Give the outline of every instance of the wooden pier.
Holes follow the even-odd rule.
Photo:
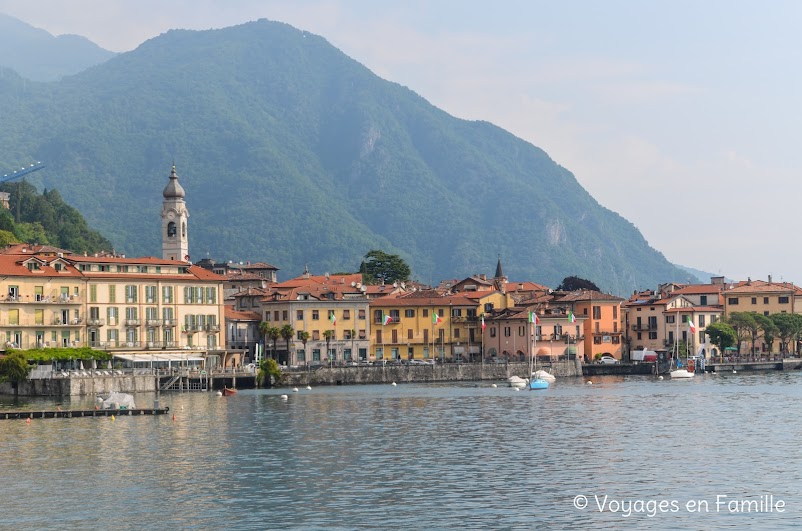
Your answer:
[[[143,408],[121,409],[101,409],[79,410],[62,410],[0,411],[0,420],[29,419],[58,418],[108,417],[152,415],[163,415],[169,413],[169,407],[162,408]]]

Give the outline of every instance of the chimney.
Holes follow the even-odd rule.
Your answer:
[[[772,282],[772,275],[768,275],[768,283],[771,284]]]

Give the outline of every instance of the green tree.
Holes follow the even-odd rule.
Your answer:
[[[564,278],[561,284],[556,289],[556,291],[572,291],[584,289],[586,290],[601,291],[596,284],[591,281],[575,276],[570,276]]]
[[[767,346],[769,355],[773,352],[773,343],[779,331],[779,329],[774,323],[772,319],[768,316],[754,312],[754,316],[762,335],[764,342]]]
[[[330,355],[330,344],[335,334],[335,330],[326,330],[322,333],[326,342],[326,355],[329,359],[330,363],[333,361]]]
[[[365,255],[364,259],[360,265],[359,271],[362,275],[365,283],[373,284],[382,282],[391,284],[395,282],[407,281],[411,275],[411,270],[404,260],[399,255],[391,255],[380,250],[371,250]]]
[[[741,343],[748,340],[752,341],[753,351],[754,347],[755,335],[759,329],[756,322],[751,312],[733,312],[726,321],[735,331],[737,335],[738,347],[738,352],[740,355],[741,349]]]
[[[18,351],[12,351],[3,358],[0,362],[0,381],[10,381],[16,397],[19,391],[18,386],[19,383],[27,380],[29,372],[31,368],[28,363],[24,354]]]
[[[293,338],[295,332],[292,326],[288,324],[282,326],[279,332],[282,339],[286,340],[287,352],[287,363],[289,366],[292,362],[290,351],[290,342]]]
[[[708,325],[705,330],[705,334],[709,336],[712,343],[718,347],[720,356],[724,354],[726,348],[734,345],[738,340],[737,334],[734,328],[725,322],[721,321]]]
[[[305,361],[308,361],[308,354],[306,350],[306,346],[308,341],[310,337],[310,334],[306,331],[301,331],[297,334],[300,341],[301,341],[304,349]]]
[[[263,385],[271,386],[280,383],[283,377],[283,374],[277,362],[271,358],[264,358],[260,364],[260,368],[258,376]]]
[[[271,325],[269,321],[261,321],[259,325],[259,331],[264,339],[264,345],[267,349],[269,339],[272,343],[271,358],[275,359],[275,354],[277,341],[281,336],[280,329]]]
[[[776,313],[769,316],[772,321],[777,328],[777,335],[780,340],[780,353],[785,354],[790,353],[790,343],[802,330],[802,315],[785,313]]]

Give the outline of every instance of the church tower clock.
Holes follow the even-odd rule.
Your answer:
[[[178,179],[175,166],[173,165],[169,181],[163,192],[164,201],[161,215],[162,219],[162,256],[165,260],[190,261],[188,242],[187,222],[189,215],[184,199],[185,192]]]

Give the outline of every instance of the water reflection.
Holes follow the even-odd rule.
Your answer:
[[[191,528],[352,528],[357,526],[427,528],[463,527],[516,528],[606,525],[645,528],[712,528],[761,524],[773,528],[795,522],[800,481],[797,476],[800,429],[795,423],[801,378],[798,373],[707,376],[681,382],[640,377],[599,377],[589,386],[581,379],[561,380],[546,392],[515,392],[507,387],[471,384],[329,387],[291,393],[286,390],[244,391],[230,398],[198,393],[161,395],[172,416],[36,420],[28,426],[22,421],[1,421],[0,453],[7,478],[0,488],[6,524],[12,526],[137,529],[143,526]],[[628,498],[714,500],[716,495],[755,496],[766,492],[785,499],[789,510],[782,514],[736,516],[680,512],[652,518],[574,509],[571,499],[578,494]],[[29,400],[15,407],[46,408],[53,401]],[[92,407],[91,398],[68,403],[70,407]],[[154,395],[140,395],[138,405],[152,405]]]

